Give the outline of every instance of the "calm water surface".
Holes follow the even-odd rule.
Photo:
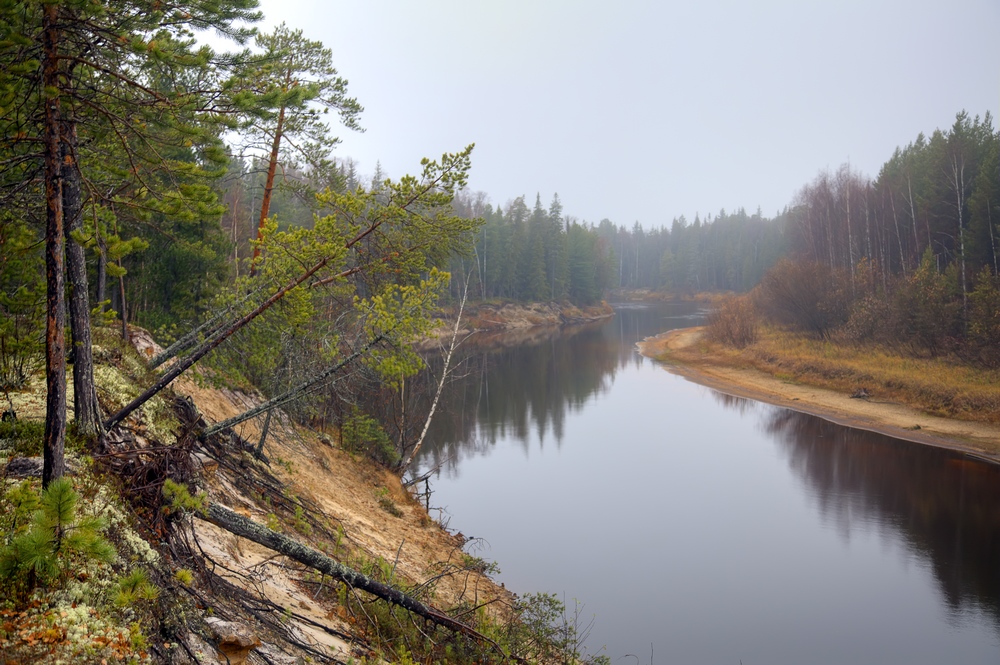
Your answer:
[[[450,411],[437,421],[433,447],[420,459],[422,470],[441,466],[432,483],[432,505],[444,507],[450,527],[489,544],[479,555],[500,562],[500,580],[516,592],[547,591],[583,605],[582,616],[595,621],[586,645],[590,653],[606,653],[613,663],[1000,663],[1000,468],[939,450],[833,424],[814,417],[723,394],[676,377],[634,351],[635,341],[667,329],[696,325],[698,314],[692,305],[620,308],[611,322],[561,331],[533,331],[528,339],[484,339],[470,347],[466,378],[449,388]]]

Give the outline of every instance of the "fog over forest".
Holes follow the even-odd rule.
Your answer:
[[[8,0],[0,8],[0,468],[7,485],[0,495],[0,651],[8,662],[189,662],[232,644],[269,662],[574,662],[607,665],[668,642],[672,662],[802,662],[822,653],[832,662],[890,662],[998,662],[995,479],[1000,450],[1000,13],[998,0],[791,2],[392,1],[246,0]],[[495,537],[507,580],[489,560],[430,502],[436,473],[435,500],[462,506],[461,529]],[[576,594],[593,601],[603,624],[587,624]],[[855,515],[851,544],[828,537]],[[797,410],[752,413],[757,398]],[[918,441],[956,448],[922,457]],[[263,584],[272,572],[287,577],[284,591]],[[229,545],[247,538],[275,555]],[[650,360],[682,366],[684,381]],[[423,484],[422,509],[405,487]],[[717,399],[704,385],[747,397]],[[907,440],[853,433],[858,426]]]
[[[846,164],[872,178],[895,148],[937,128],[950,128],[957,111],[997,114],[1000,97],[1000,44],[995,37],[1000,5],[993,0],[803,3],[774,0],[750,3],[726,0],[697,3],[631,1],[613,4],[582,1],[471,3],[456,1],[353,3],[312,0],[264,0],[265,27],[285,21],[327,45],[340,72],[364,107],[363,134],[342,130],[338,156],[356,159],[362,173],[373,174],[378,162],[391,177],[414,171],[420,158],[476,143],[469,187],[489,193],[495,207],[523,195],[530,205],[538,192],[546,204],[558,192],[568,215],[597,223],[604,217],[623,225],[669,226],[673,217],[744,209],[771,217],[790,204],[796,192],[820,171]]]

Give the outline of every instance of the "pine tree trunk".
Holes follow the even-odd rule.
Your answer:
[[[267,176],[265,184],[257,234],[256,238],[258,242],[254,248],[251,262],[250,273],[252,277],[256,272],[256,268],[261,252],[260,242],[263,234],[263,230],[267,220],[270,202],[273,189],[285,116],[285,109],[283,105],[280,110],[275,134],[270,155]]]
[[[97,240],[98,252],[97,277],[97,291],[96,298],[98,304],[104,303],[106,299],[106,288],[107,272],[106,268],[107,262],[107,248],[103,237],[99,235],[99,231],[95,220],[95,235]],[[100,311],[104,312],[103,304]]]
[[[43,44],[42,87],[48,94],[45,100],[44,123],[44,169],[46,212],[46,236],[45,251],[47,296],[46,301],[46,414],[43,441],[43,488],[65,474],[65,462],[66,404],[67,400],[65,342],[64,262],[62,188],[62,170],[60,164],[60,102],[58,94],[51,94],[58,89],[58,47],[60,36],[57,24],[58,16],[58,5],[46,3],[43,7]]]
[[[238,536],[248,539],[322,573],[353,588],[364,591],[407,610],[444,628],[486,641],[496,646],[494,642],[470,627],[434,608],[426,605],[396,589],[372,579],[351,569],[319,552],[217,504],[212,504],[204,515],[195,512],[196,516]]]
[[[127,324],[127,305],[124,281],[124,274],[122,274],[118,277],[119,287],[118,291],[119,296],[121,324],[122,338],[125,343],[129,343],[129,338]],[[120,257],[117,262],[120,273],[124,273]]]
[[[76,122],[70,120],[62,124],[64,132],[61,148],[62,160],[62,193],[66,250],[66,268],[70,291],[69,308],[73,350],[74,415],[79,433],[87,437],[97,436],[100,426],[100,414],[93,374],[93,361],[90,314],[89,294],[84,247],[72,238],[73,231],[82,231],[82,207],[80,174],[76,160],[77,136]]]

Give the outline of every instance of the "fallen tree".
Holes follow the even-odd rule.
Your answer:
[[[478,220],[467,220],[452,214],[451,203],[455,190],[466,183],[471,145],[460,153],[442,156],[440,163],[424,160],[422,178],[407,176],[397,183],[385,182],[384,189],[327,195],[335,213],[317,220],[311,230],[299,229],[277,235],[290,245],[284,248],[283,260],[277,260],[274,252],[264,266],[285,284],[249,312],[228,321],[215,317],[182,339],[181,343],[155,358],[157,364],[185,348],[198,344],[188,355],[181,357],[150,387],[103,423],[105,431],[109,431],[205,356],[303,284],[309,281],[312,287],[336,283],[345,284],[349,277],[368,277],[373,280],[368,289],[376,284],[375,275],[389,282],[377,284],[379,291],[418,281],[429,269],[427,252],[431,250],[447,252],[457,247],[466,232],[478,225]],[[197,342],[203,333],[207,338]]]
[[[264,413],[269,417],[273,410],[278,408],[305,395],[310,391],[322,386],[324,381],[363,356],[366,352],[386,338],[386,334],[380,334],[361,348],[337,363],[286,392],[242,413],[220,422],[205,429],[203,436],[209,436],[230,428]]]
[[[219,504],[214,503],[209,505],[206,512],[194,512],[195,516],[211,523],[233,534],[252,541],[333,578],[355,589],[359,589],[404,609],[448,630],[466,635],[489,644],[506,657],[501,648],[496,642],[469,626],[428,605],[396,589],[349,568],[318,551],[270,529]]]
[[[205,340],[212,339],[226,326],[234,319],[239,317],[233,316],[238,309],[259,296],[259,290],[254,290],[247,294],[244,298],[233,305],[224,309],[184,335],[165,349],[151,358],[148,363],[149,369],[154,369],[186,350]],[[204,335],[204,340],[200,337]]]
[[[104,430],[109,431],[131,413],[157,394],[184,372],[234,333],[264,312],[288,293],[321,269],[326,266],[330,259],[324,258],[301,274],[271,296],[256,308],[227,327],[214,334],[193,352],[178,361],[153,385],[109,418],[104,424]]]

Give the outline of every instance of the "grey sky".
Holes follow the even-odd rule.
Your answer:
[[[540,192],[545,206],[558,191],[567,214],[595,222],[606,217],[619,224],[667,225],[674,216],[746,208],[772,215],[821,170],[845,163],[872,177],[896,147],[952,123],[958,110],[997,115],[1000,97],[1000,0],[835,0],[827,2],[796,0],[675,2],[562,0],[370,0],[366,1],[262,0],[266,29],[282,20],[331,47],[338,71],[350,81],[350,91],[365,106],[363,135],[341,130],[337,157],[355,157],[364,173],[372,173],[377,159],[393,178],[419,169],[419,160],[476,143],[470,189],[486,191],[495,205]]]

